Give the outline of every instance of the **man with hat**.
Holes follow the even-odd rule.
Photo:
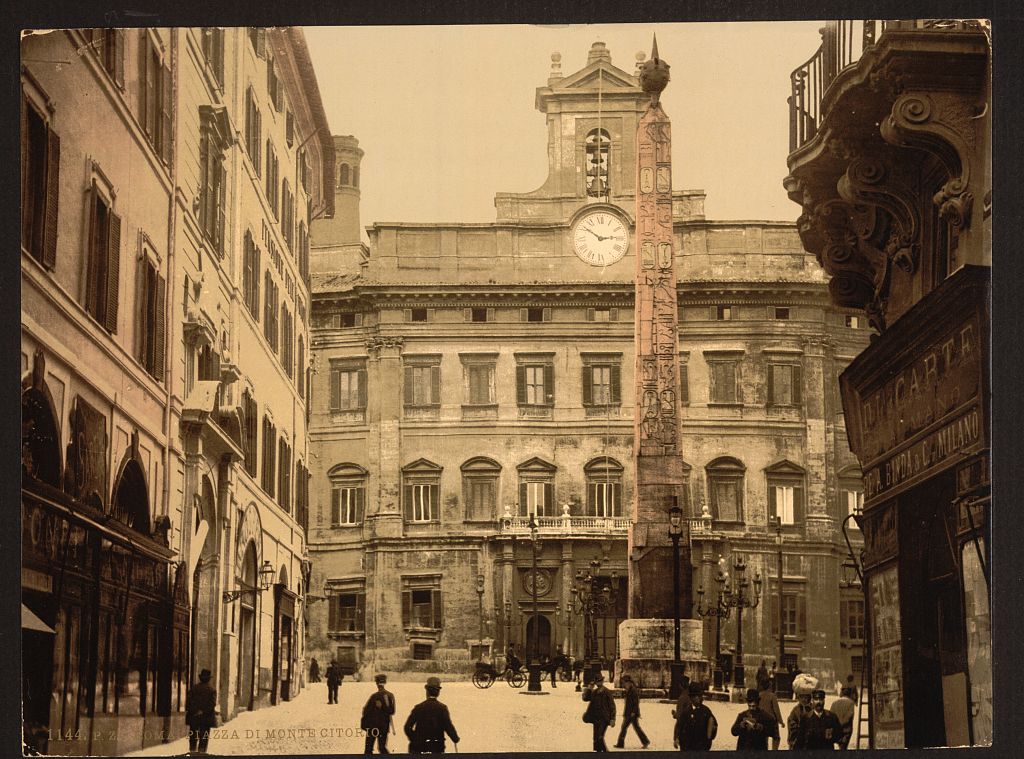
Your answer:
[[[801,717],[801,728],[804,750],[833,750],[835,744],[842,740],[842,727],[836,715],[825,708],[826,691],[819,689],[814,689],[811,695],[812,710]]]
[[[625,691],[625,701],[623,713],[623,720],[618,739],[615,745],[616,748],[624,748],[624,742],[628,727],[632,725],[645,750],[651,743],[639,724],[640,713],[639,704],[639,691],[630,675],[624,674],[620,680]]]
[[[593,676],[589,685],[582,695],[582,700],[589,703],[582,720],[593,725],[593,751],[598,752],[608,752],[604,737],[608,726],[615,726],[616,708],[611,694],[604,684],[604,675],[598,671]]]
[[[427,698],[413,708],[404,726],[404,731],[409,740],[409,753],[445,753],[445,733],[449,736],[454,743],[458,744],[460,739],[451,721],[448,707],[438,700],[442,682],[436,677],[427,678],[425,686]]]
[[[794,691],[797,701],[787,719],[787,742],[789,750],[800,750],[804,749],[803,717],[812,711],[811,702],[811,693],[813,689],[802,683],[794,683]]]
[[[366,731],[364,754],[372,754],[374,741],[376,738],[379,754],[386,754],[390,753],[387,747],[388,736],[396,706],[394,695],[385,688],[387,677],[383,674],[377,674],[374,679],[377,687],[377,692],[371,695],[363,709],[360,727]]]
[[[328,691],[328,704],[338,704],[338,691],[343,676],[337,661],[332,659],[325,673]]]
[[[217,702],[216,691],[209,683],[212,676],[211,670],[203,668],[199,675],[199,682],[193,685],[188,692],[186,702],[186,721],[189,728],[189,752],[203,754],[207,753],[210,729],[217,726],[216,709]]]
[[[691,681],[688,686],[688,693],[690,701],[690,709],[677,709],[674,737],[674,746],[681,751],[696,750],[710,750],[714,739],[717,734],[717,721],[709,708],[703,704],[704,685],[700,682]]]
[[[749,688],[746,693],[747,710],[738,715],[731,731],[733,735],[738,737],[736,750],[768,750],[768,737],[774,738],[777,744],[779,735],[776,720],[761,709],[759,705],[760,699],[759,691],[754,688]]]

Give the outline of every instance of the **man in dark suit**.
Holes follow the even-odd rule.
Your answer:
[[[650,743],[648,738],[640,726],[639,692],[630,675],[626,674],[620,679],[625,690],[625,702],[623,712],[623,720],[615,748],[624,748],[624,742],[626,735],[627,729],[631,724],[635,730],[643,748],[647,748]]]
[[[589,685],[583,692],[582,700],[589,703],[583,717],[584,721],[593,724],[593,751],[598,752],[608,752],[604,737],[608,727],[615,725],[616,710],[610,691],[605,687],[603,674],[598,672],[594,676]]]
[[[199,682],[193,685],[187,694],[186,707],[186,721],[189,728],[189,753],[206,754],[208,745],[210,729],[217,727],[216,712],[217,701],[215,689],[209,685],[212,674],[209,669],[203,669],[199,676]]]
[[[371,695],[363,709],[361,724],[361,728],[367,731],[364,754],[372,754],[374,741],[376,738],[379,754],[388,754],[387,741],[392,719],[396,709],[395,696],[385,688],[387,677],[383,674],[379,674],[374,677],[377,688],[377,692]]]
[[[425,687],[427,698],[413,708],[404,726],[404,731],[409,740],[409,754],[428,753],[445,753],[445,733],[449,736],[454,743],[458,744],[460,739],[451,721],[450,714],[447,706],[438,700],[442,682],[436,677],[428,677]]]
[[[326,671],[326,678],[328,690],[328,704],[338,704],[338,691],[342,678],[342,674],[339,666],[336,661],[332,660]]]
[[[777,721],[760,708],[760,698],[758,690],[751,688],[746,691],[747,710],[737,715],[731,731],[738,739],[736,750],[768,750],[768,738],[774,738],[777,744],[779,734]],[[767,681],[762,683],[767,687]]]
[[[689,710],[677,711],[674,740],[674,746],[681,751],[695,750],[706,751],[711,749],[713,741],[717,733],[717,721],[708,707],[703,704],[703,698],[704,688],[702,683],[693,680],[688,687],[690,702]]]
[[[812,707],[810,712],[802,716],[800,725],[803,736],[803,744],[801,748],[805,750],[833,750],[835,745],[841,742],[843,735],[842,727],[836,715],[825,707],[825,690],[816,689],[812,693],[811,701]]]

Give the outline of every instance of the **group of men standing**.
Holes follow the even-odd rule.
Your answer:
[[[768,679],[759,679],[759,687],[747,689],[745,696],[747,708],[736,717],[730,732],[737,738],[736,750],[768,750],[770,740],[772,750],[780,748],[780,727],[785,724],[787,728],[787,746],[792,750],[846,749],[852,734],[855,694],[852,687],[843,688],[842,695],[833,705],[835,712],[825,708],[825,690],[806,688],[797,690],[797,702],[784,723],[776,694],[771,689]],[[684,677],[684,689],[672,713],[674,719],[673,746],[681,751],[709,751],[717,735],[718,723],[710,708],[704,704],[704,685],[699,682],[688,682]],[[583,701],[589,703],[582,719],[593,727],[593,751],[606,753],[605,732],[616,724],[616,708],[611,692],[605,685],[603,676],[596,676],[583,693]],[[630,675],[623,675],[624,701],[623,720],[615,748],[623,749],[628,726],[633,726],[644,750],[651,744],[640,725],[639,692]]]

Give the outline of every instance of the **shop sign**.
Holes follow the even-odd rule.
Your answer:
[[[891,505],[873,509],[860,519],[860,525],[864,535],[865,549],[865,566],[870,567],[879,564],[897,556],[898,550],[897,512],[895,506]]]
[[[50,575],[27,567],[22,567],[22,588],[46,593],[52,593],[52,586],[53,580]]]
[[[944,331],[939,337],[914,350],[914,357],[906,363],[898,362],[881,386],[862,393],[858,388],[852,409],[859,418],[855,420],[859,435],[858,456],[864,461],[873,461],[885,456],[952,412],[980,398],[983,345],[979,314],[975,314]]]
[[[983,436],[983,418],[979,407],[975,405],[962,414],[944,423],[932,432],[868,469],[864,475],[865,491],[865,500],[869,501],[911,482],[921,479],[942,468],[957,456],[971,452],[981,443]]]

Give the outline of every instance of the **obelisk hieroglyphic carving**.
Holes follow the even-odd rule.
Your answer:
[[[683,472],[680,439],[680,406],[678,380],[678,324],[672,200],[670,122],[658,99],[669,80],[668,64],[659,59],[655,38],[651,59],[644,63],[640,75],[642,89],[651,94],[651,101],[639,122],[637,136],[635,318],[635,415],[634,432],[635,488],[634,510],[629,539],[629,618],[664,619],[673,618],[672,580],[672,551],[669,533],[669,511],[676,495],[682,507]],[[681,544],[681,595],[684,600],[691,594],[688,549],[685,540]],[[683,603],[684,617],[690,605]]]

